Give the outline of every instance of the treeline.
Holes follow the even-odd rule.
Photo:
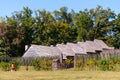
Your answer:
[[[42,45],[55,45],[58,43],[74,42],[81,41],[92,40],[96,39],[100,39],[106,42],[109,46],[113,46],[116,48],[120,48],[120,14],[115,14],[113,10],[112,12],[111,9],[104,9],[100,6],[98,6],[94,9],[86,9],[82,11],[76,12],[74,10],[68,11],[68,8],[66,7],[61,7],[60,10],[56,10],[52,12],[51,12],[44,10],[36,10],[34,11],[28,8],[29,7],[24,7],[23,10],[14,12],[11,17],[7,17],[3,19],[1,19],[0,30],[0,56],[6,56],[15,57],[22,56],[24,52],[24,49],[25,45],[35,44]]]

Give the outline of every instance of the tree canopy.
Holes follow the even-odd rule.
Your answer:
[[[2,55],[6,55],[11,57],[15,57],[22,56],[25,50],[24,49],[25,45],[35,44],[42,45],[55,45],[58,43],[74,42],[81,41],[92,40],[96,39],[100,39],[106,42],[109,46],[113,46],[116,48],[120,48],[120,14],[115,14],[113,10],[112,12],[111,9],[104,9],[100,6],[98,6],[94,9],[86,9],[82,11],[76,12],[74,10],[68,11],[68,8],[64,6],[65,7],[62,7],[58,10],[51,12],[44,10],[39,10],[33,11],[29,8],[28,7],[24,7],[23,10],[14,12],[11,17],[7,17],[2,19],[0,23],[0,56]]]

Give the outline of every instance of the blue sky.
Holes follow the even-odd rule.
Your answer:
[[[52,11],[51,12],[55,10],[59,10],[62,6],[64,6],[68,7],[69,10],[73,9],[77,12],[81,10],[83,10],[87,8],[88,9],[95,8],[98,6],[96,5],[101,5],[102,7],[106,9],[107,8],[109,7],[109,9],[110,7],[113,12],[114,10],[116,14],[120,13],[120,7],[119,9],[120,4],[120,0],[1,0],[0,3],[0,17],[11,16],[14,11],[19,11],[23,9],[23,7],[28,7],[33,10],[35,10],[40,9],[40,10],[44,9],[48,11]]]

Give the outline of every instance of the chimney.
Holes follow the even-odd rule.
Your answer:
[[[29,47],[28,45],[25,45],[25,51],[27,51]]]

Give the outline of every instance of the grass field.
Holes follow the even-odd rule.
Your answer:
[[[18,71],[16,71],[10,72],[12,71],[5,72],[0,70],[0,80],[120,80],[120,72],[106,71],[76,71],[72,69],[68,70],[63,70],[59,71],[61,70],[55,71],[35,71],[31,68],[30,67],[29,71],[24,71],[26,70],[22,67],[23,68]]]

